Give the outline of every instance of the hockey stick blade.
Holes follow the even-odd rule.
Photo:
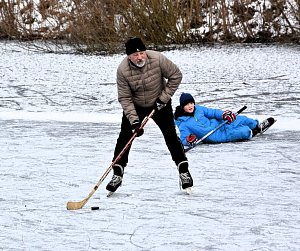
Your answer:
[[[85,205],[86,201],[86,199],[83,200],[79,202],[75,202],[69,201],[67,204],[67,210],[76,210],[80,209]]]
[[[91,191],[86,198],[81,201],[77,202],[73,202],[71,201],[67,202],[67,210],[77,210],[83,208],[83,207],[95,192],[98,188],[99,186],[111,170],[112,169],[112,165],[110,165],[110,166],[103,175],[98,182]]]

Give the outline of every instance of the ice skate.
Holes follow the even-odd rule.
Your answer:
[[[120,165],[117,164],[113,166],[114,173],[110,182],[107,184],[106,189],[108,193],[107,192],[107,197],[109,197],[122,185],[123,175],[123,167]]]
[[[191,194],[192,190],[191,189],[193,185],[193,180],[191,175],[188,169],[188,163],[187,161],[183,161],[178,164],[178,166],[180,182],[182,188],[187,194]]]
[[[258,125],[257,126],[257,127],[252,130],[252,133],[253,137],[257,135],[257,134],[261,134],[263,133],[271,127],[276,121],[274,118],[270,117],[270,118],[265,119],[263,122]]]

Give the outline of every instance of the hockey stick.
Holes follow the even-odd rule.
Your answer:
[[[185,149],[185,152],[187,152],[195,147],[201,143],[208,137],[212,134],[219,129],[229,121],[226,120],[223,122],[218,126],[214,129],[212,130],[200,139],[199,139],[191,146]],[[237,115],[244,111],[247,107],[248,106],[245,106],[243,107],[236,112],[236,116]]]
[[[94,187],[88,195],[88,196],[81,201],[77,202],[75,202],[69,201],[67,204],[67,209],[70,210],[74,210],[81,209],[87,202],[95,192],[107,176],[112,169],[115,163],[121,158],[124,153],[132,143],[133,141],[137,136],[137,132],[135,132],[132,136],[128,142],[122,150],[111,164],[107,169]],[[155,109],[153,109],[151,113],[146,117],[144,119],[140,127],[140,129],[142,129],[153,115],[155,113]]]

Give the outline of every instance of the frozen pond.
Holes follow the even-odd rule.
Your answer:
[[[145,134],[134,142],[124,177],[123,185],[113,197],[107,198],[105,188],[111,174],[104,182],[82,210],[66,211],[67,200],[78,201],[85,198],[110,164],[116,140],[118,136],[122,111],[117,99],[115,79],[116,69],[124,55],[104,57],[97,56],[59,55],[29,52],[12,44],[1,42],[0,47],[0,142],[1,151],[0,172],[0,250],[202,250],[273,251],[300,250],[300,170],[300,78],[299,74],[300,56],[300,46],[255,45],[210,46],[165,52],[181,69],[184,75],[183,82],[173,100],[173,108],[178,104],[178,97],[182,91],[189,92],[201,103],[210,107],[237,110],[244,105],[248,106],[244,114],[260,120],[273,115],[277,120],[276,124],[263,135],[247,142],[212,145],[202,145],[187,153],[195,185],[192,195],[188,196],[180,192],[177,172],[158,129],[152,121],[145,127]],[[99,206],[101,210],[91,211],[91,206]]]

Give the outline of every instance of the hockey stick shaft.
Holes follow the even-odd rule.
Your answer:
[[[137,132],[135,132],[132,136],[128,142],[122,150],[114,160],[101,177],[97,183],[93,188],[86,198],[85,198],[81,201],[78,202],[70,201],[67,203],[67,209],[70,210],[74,210],[81,209],[87,202],[92,196],[96,191],[107,176],[117,162],[123,155],[128,148],[132,143],[137,136]],[[153,109],[150,114],[146,117],[145,118],[141,124],[140,129],[144,128],[144,127],[149,120],[154,114],[155,113],[155,109]]]
[[[218,126],[214,129],[212,130],[200,139],[199,139],[195,142],[193,146],[190,147],[185,149],[185,152],[187,152],[195,147],[201,143],[208,137],[223,126],[229,121],[226,120],[223,122]],[[242,108],[238,110],[235,114],[237,115],[243,112],[247,107],[248,106],[243,106]]]

